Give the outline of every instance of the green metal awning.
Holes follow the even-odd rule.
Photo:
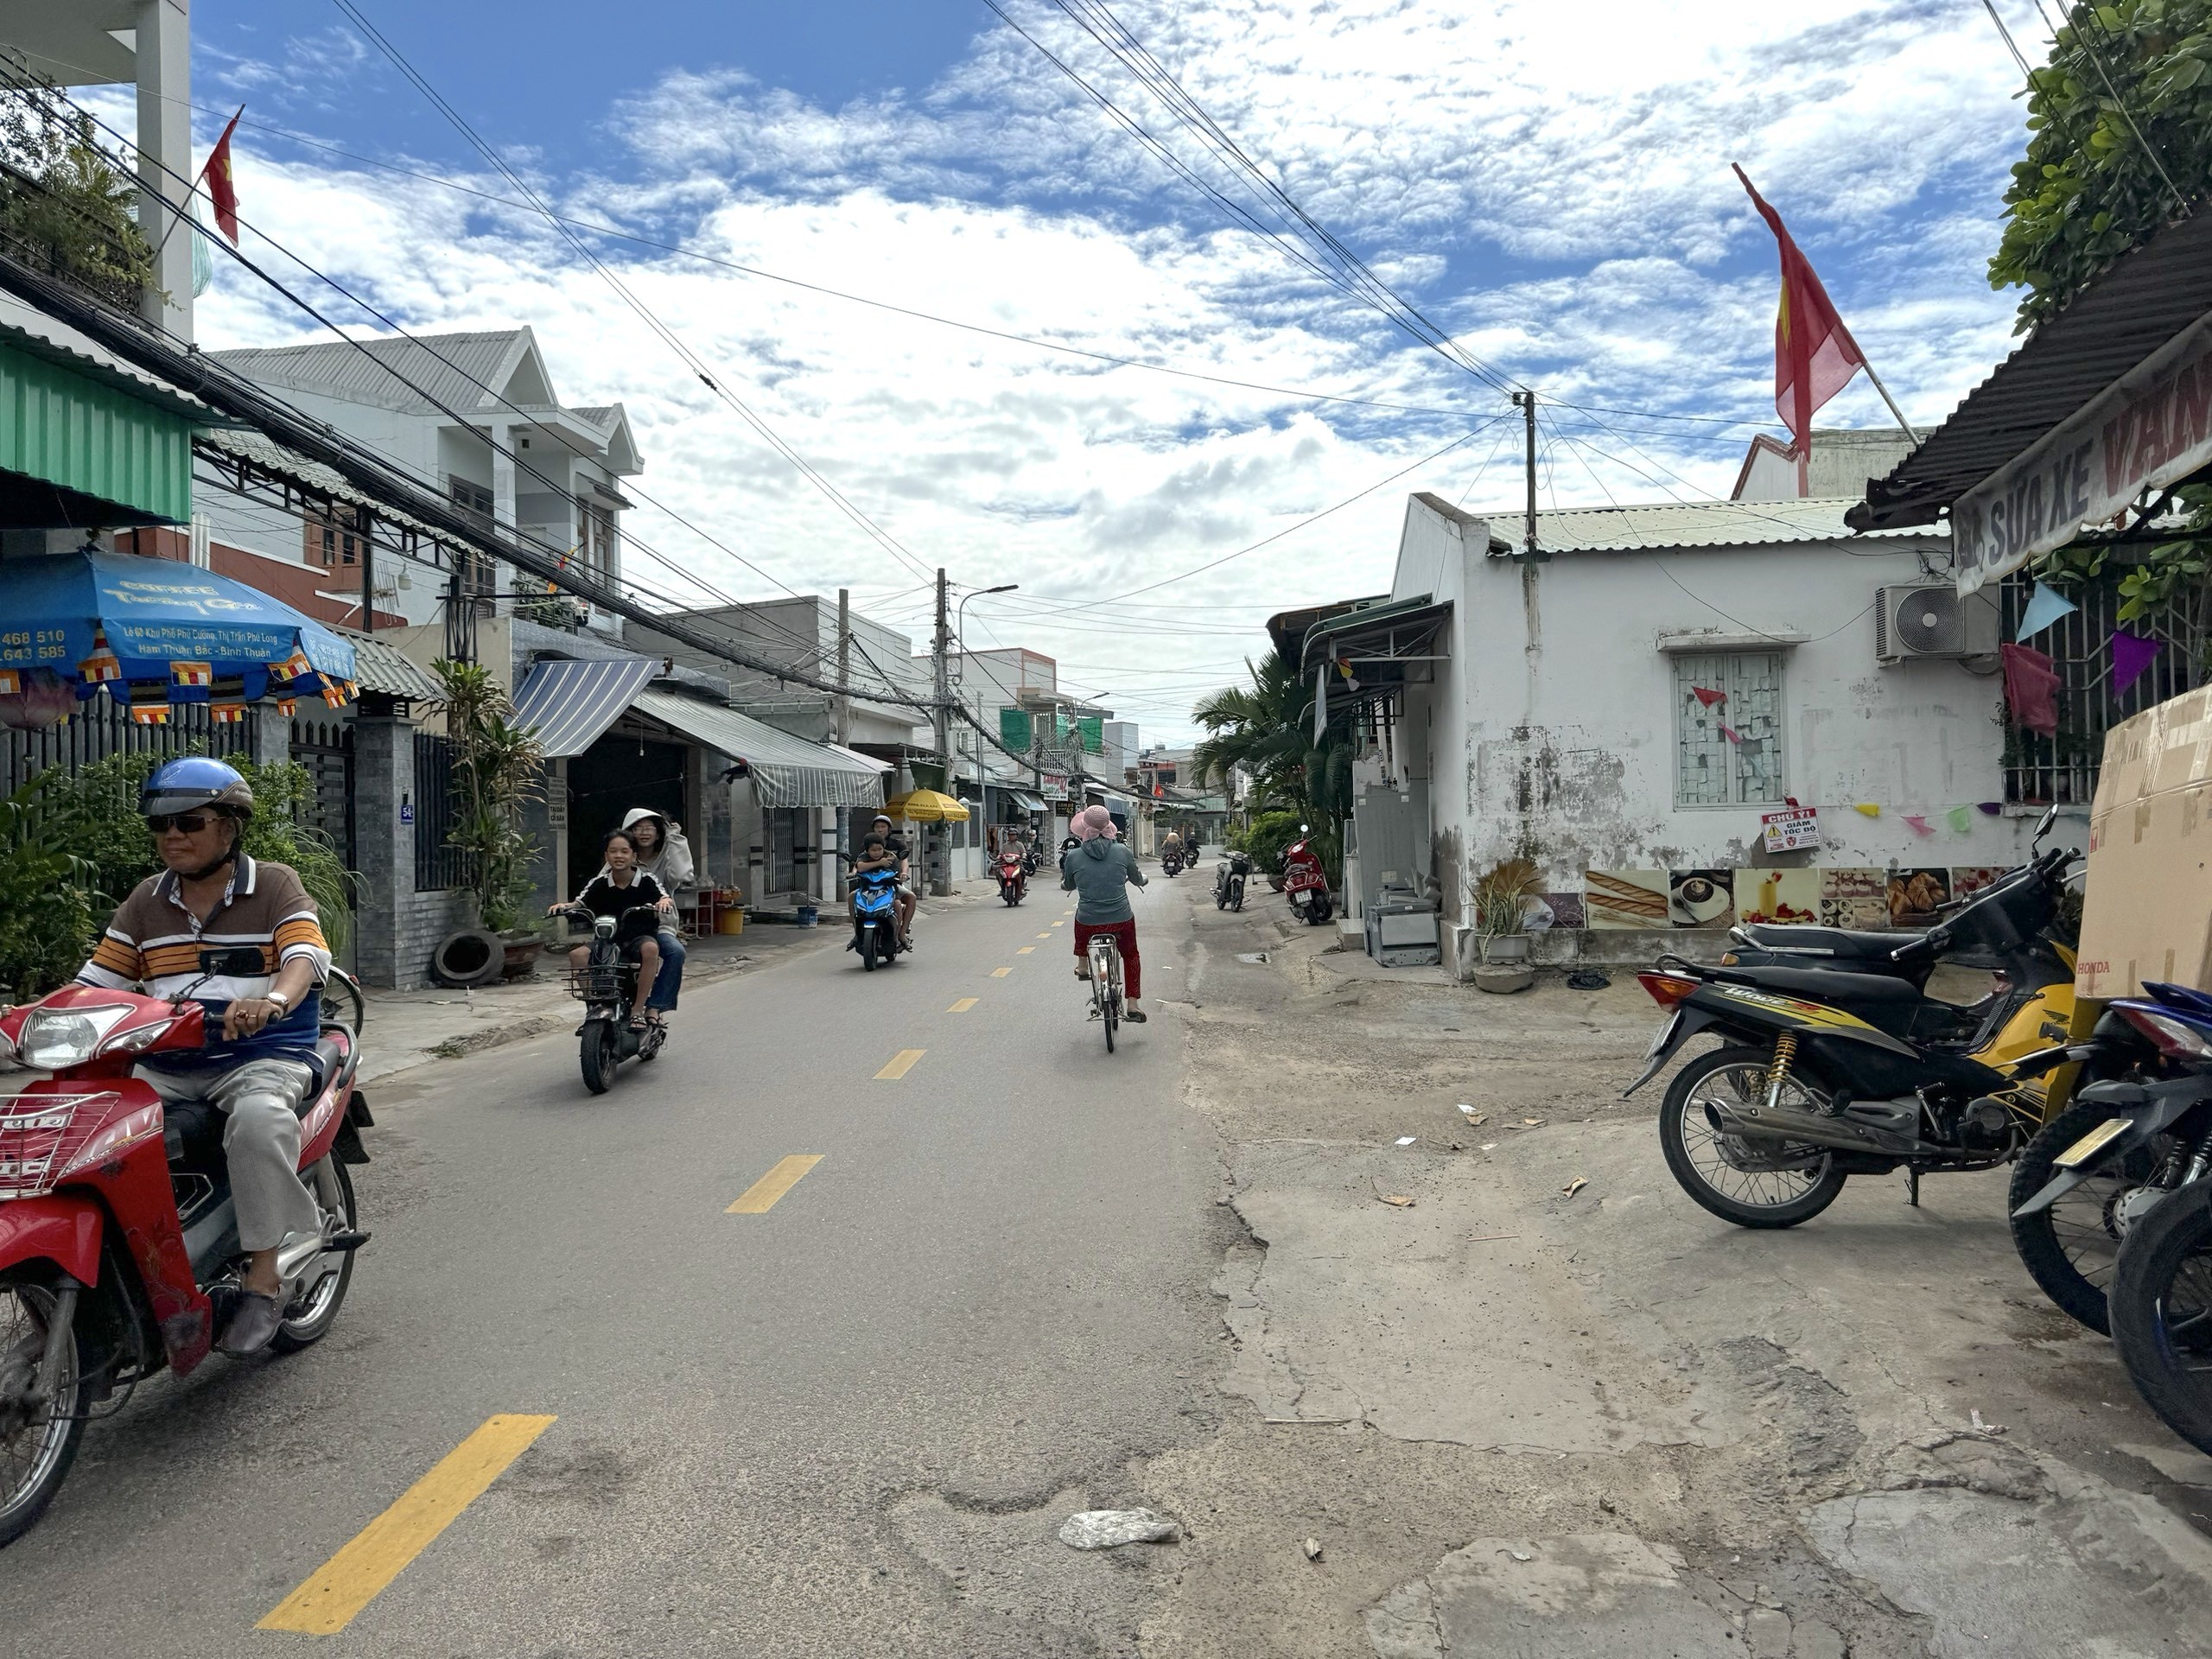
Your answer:
[[[149,382],[142,384],[13,329],[0,330],[0,470],[18,476],[0,481],[0,520],[16,528],[186,524],[191,518],[192,438],[196,427],[192,400]]]

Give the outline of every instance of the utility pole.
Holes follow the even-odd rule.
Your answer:
[[[849,589],[840,588],[838,597],[836,654],[836,681],[841,690],[834,702],[836,741],[842,746],[849,742],[851,702],[849,696],[841,689],[850,685],[850,614]]]
[[[1511,393],[1512,404],[1524,411],[1524,464],[1526,494],[1523,560],[1542,562],[1548,556],[1540,550],[1537,524],[1537,462],[1536,396],[1532,390]]]
[[[945,793],[956,795],[956,765],[951,747],[950,679],[950,624],[947,575],[944,568],[938,569],[936,582],[936,626],[934,655],[935,744],[944,766]],[[938,831],[931,874],[931,893],[938,897],[950,894],[949,832],[941,826]]]

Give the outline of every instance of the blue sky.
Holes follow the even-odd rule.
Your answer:
[[[894,555],[854,527],[717,402],[536,216],[284,140],[268,126],[502,196],[510,190],[332,5],[245,1],[196,12],[196,101],[249,110],[238,171],[245,215],[417,330],[532,323],[569,402],[624,401],[639,427],[651,489],[799,591],[855,586],[896,625],[919,620],[912,565],[1023,592],[970,607],[976,638],[1048,650],[1161,734],[1249,649],[1271,610],[1386,587],[1406,491],[1427,487],[1480,509],[1518,496],[1503,397],[1294,268],[1166,171],[978,3],[738,4],[507,8],[356,0],[370,20],[563,212],[766,271],[1090,352],[1440,411],[1409,414],[1207,385],[984,339],[629,242],[594,241],[658,317],[904,548]],[[1548,416],[1545,497],[1560,506],[1726,494],[1749,434],[1770,418],[1774,251],[1727,168],[1740,159],[1791,224],[1858,335],[1916,421],[1938,419],[2007,349],[2012,301],[1983,282],[2005,173],[2023,138],[2012,67],[1977,0],[1821,0],[1755,12],[1694,0],[1116,0],[1116,13],[1291,193],[1484,363],[1573,404],[1639,413]],[[1208,163],[1128,73],[1042,0],[1018,0],[1015,17],[1204,172]],[[300,319],[229,275],[202,306],[209,345],[306,338]],[[762,580],[646,512],[639,533],[728,592],[766,592]],[[1407,475],[1246,557],[1186,575],[1409,468]],[[1862,382],[1822,416],[1856,426],[1887,419]],[[1165,582],[1108,613],[1070,607]],[[2029,48],[2029,8],[2000,0]]]

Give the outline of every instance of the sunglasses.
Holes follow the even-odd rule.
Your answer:
[[[213,820],[213,815],[203,810],[181,813],[149,816],[146,821],[149,831],[157,836],[166,833],[172,829],[187,835],[196,835],[207,830]]]

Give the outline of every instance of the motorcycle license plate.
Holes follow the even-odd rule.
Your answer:
[[[1661,1053],[1672,1037],[1682,1017],[1678,1010],[1672,1014],[1660,1030],[1646,1051],[1644,1058],[1648,1061]]]
[[[2123,1116],[2107,1120],[2067,1148],[2054,1160],[2055,1167],[2069,1170],[2077,1168],[2113,1140],[2133,1126],[2133,1120]]]

